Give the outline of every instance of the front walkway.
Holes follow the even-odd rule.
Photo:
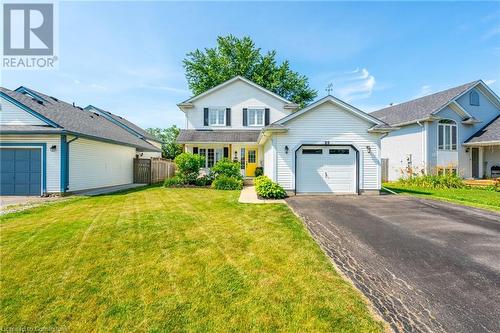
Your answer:
[[[266,204],[269,203],[285,203],[285,200],[277,199],[259,199],[255,190],[255,186],[245,186],[242,190],[239,198],[239,202],[242,203]]]

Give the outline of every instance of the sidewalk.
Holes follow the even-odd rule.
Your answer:
[[[242,189],[239,199],[239,202],[242,203],[264,204],[280,203],[285,204],[285,200],[281,199],[262,199],[258,198],[256,191],[254,186],[247,186]]]

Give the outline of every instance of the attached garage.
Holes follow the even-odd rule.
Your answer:
[[[296,153],[296,193],[325,193],[348,194],[354,194],[358,192],[358,152],[354,147],[350,146],[324,145],[326,146],[302,146]]]
[[[42,148],[0,148],[0,170],[1,178],[0,195],[42,195]]]

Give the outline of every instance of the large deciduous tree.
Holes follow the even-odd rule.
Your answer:
[[[313,100],[317,96],[317,92],[309,86],[307,77],[291,70],[288,60],[277,65],[275,50],[262,53],[260,48],[256,47],[253,41],[248,37],[238,38],[232,35],[218,37],[216,47],[189,52],[183,62],[189,87],[196,96],[213,87],[238,75],[242,76],[283,97],[302,106]]]
[[[182,146],[176,143],[176,140],[180,130],[177,126],[173,125],[173,126],[164,129],[160,128],[149,128],[145,130],[156,138],[162,142],[162,154],[164,158],[170,159],[174,159],[178,155],[182,153]]]

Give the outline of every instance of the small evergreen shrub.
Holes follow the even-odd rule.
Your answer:
[[[198,178],[200,170],[205,162],[204,157],[195,154],[189,153],[182,153],[176,157],[174,161],[177,167],[178,174],[181,179],[183,179],[186,184],[195,184],[197,178]]]
[[[286,192],[281,185],[272,181],[271,179],[265,176],[259,176],[254,179],[254,183],[256,191],[259,196],[263,198],[270,199],[282,199],[286,197]]]
[[[240,179],[233,177],[229,177],[225,175],[220,175],[216,177],[212,183],[212,188],[220,190],[241,190],[243,186],[243,182],[242,179]]]
[[[224,158],[218,161],[217,161],[215,165],[211,168],[211,173],[213,176],[213,178],[217,178],[222,175],[229,177],[238,179],[242,179],[240,164],[239,162],[232,161],[228,158]]]
[[[261,167],[256,167],[255,172],[255,177],[259,177],[263,175],[264,173],[263,168]]]
[[[185,184],[184,180],[180,177],[176,175],[175,177],[165,179],[164,183],[164,187],[170,188],[175,187],[181,187],[185,185]]]

